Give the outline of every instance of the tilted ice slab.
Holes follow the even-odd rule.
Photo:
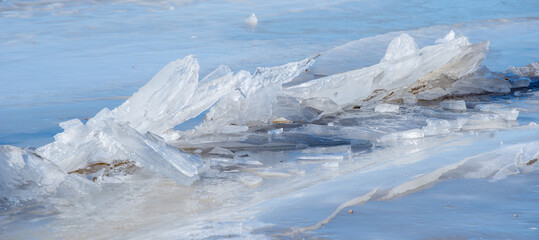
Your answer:
[[[180,184],[188,185],[198,179],[198,171],[202,164],[198,157],[183,152],[169,145],[160,137],[150,132],[142,134],[125,123],[119,122],[113,117],[113,113],[106,108],[85,124],[76,119],[60,123],[65,132],[57,134],[54,142],[39,148],[36,152],[52,161],[64,171],[71,172],[96,163],[104,163],[111,164],[116,160],[126,160],[133,161],[138,165],[146,168],[168,177]]]
[[[174,61],[167,65],[136,93],[120,106],[112,111],[112,115],[116,120],[129,123],[129,125],[141,133],[151,132],[160,135],[170,130],[178,124],[195,117],[213,105],[218,99],[227,94],[235,88],[239,82],[243,82],[251,76],[248,72],[242,71],[234,75],[227,66],[222,65],[199,82],[198,77],[199,66],[194,56],[190,55],[183,59]]]
[[[403,34],[391,41],[384,56],[379,64],[310,81],[283,89],[286,94],[300,98],[324,97],[331,99],[342,106],[365,99],[376,90],[391,90],[406,87],[417,81],[425,82],[444,76],[454,79],[457,79],[473,72],[484,59],[488,50],[488,41],[477,44],[470,44],[465,36],[455,37],[454,32],[450,32],[446,37],[437,41],[438,44],[419,49],[413,39],[408,34]]]
[[[49,196],[54,193],[56,189],[59,185],[67,176],[66,172],[61,169],[53,163],[37,154],[33,150],[4,145],[0,147],[0,212],[5,212],[22,206],[28,204],[36,203],[42,198]]]
[[[313,59],[308,58],[303,60],[286,64],[281,66],[265,68],[258,68],[252,77],[247,77],[236,89],[225,96],[211,108],[202,124],[198,129],[200,133],[219,133],[227,129],[227,126],[247,126],[265,123],[272,121],[279,117],[298,118],[303,117],[298,100],[284,96],[282,92],[282,85],[291,81],[306,70],[310,66],[314,63]],[[247,129],[242,127],[234,127],[241,131]],[[281,112],[286,112],[285,117]]]

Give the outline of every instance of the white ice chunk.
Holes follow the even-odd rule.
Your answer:
[[[142,133],[149,131],[156,134],[160,134],[172,128],[178,123],[174,116],[180,112],[196,90],[198,79],[199,66],[194,56],[190,55],[181,60],[177,60],[168,64],[137,92],[120,106],[112,111],[115,118],[121,122],[128,122],[131,127]]]
[[[222,98],[212,107],[206,116],[204,123],[196,130],[200,132],[213,133],[222,132],[225,126],[231,125],[242,126],[248,126],[263,123],[268,123],[277,117],[285,117],[274,114],[274,109],[279,114],[292,115],[299,117],[301,109],[297,106],[285,105],[291,102],[286,100],[281,93],[282,84],[291,81],[314,63],[314,60],[308,58],[301,61],[291,63],[280,66],[268,68],[258,68],[252,77],[247,77],[240,84],[238,88]],[[279,98],[285,101],[279,102]],[[286,104],[283,106],[278,104]]]
[[[508,71],[509,72],[521,77],[535,77],[539,76],[539,62],[535,62],[526,66],[520,67],[515,67],[511,66]]]
[[[273,129],[268,131],[269,136],[270,135],[274,135],[281,134],[285,131],[284,130],[283,128],[279,128],[277,129]]]
[[[398,132],[391,133],[383,136],[379,138],[379,141],[383,142],[390,141],[394,141],[406,139],[414,139],[421,138],[425,136],[425,133],[420,129],[413,129],[409,130]]]
[[[446,110],[451,110],[464,111],[468,108],[466,108],[466,104],[464,100],[448,100],[440,102],[441,107]]]
[[[117,122],[112,116],[113,115],[108,109],[104,109],[84,125],[78,120],[72,120],[62,124],[65,131],[56,135],[54,142],[39,148],[37,152],[44,157],[50,159],[66,172],[72,172],[95,163],[111,163],[115,160],[130,160],[141,166],[161,174],[181,184],[189,185],[198,178],[198,169],[203,165],[198,157],[183,152],[167,144],[159,137],[149,132],[145,134],[140,133],[126,124]]]
[[[517,109],[508,109],[503,106],[499,104],[480,104],[476,106],[476,110],[477,109],[483,112],[488,112],[493,113],[499,116],[503,119],[510,121],[513,121],[517,119],[519,114],[519,110]]]
[[[419,50],[416,43],[415,44],[414,39],[407,34],[402,34],[398,37],[393,39],[390,43],[386,51],[385,55],[382,59],[382,61],[391,61],[389,62],[400,60],[407,57],[411,57],[418,54]]]
[[[258,20],[255,14],[253,12],[250,16],[245,19],[245,23],[251,27],[256,27],[258,22]]]
[[[328,98],[309,98],[301,100],[301,104],[304,108],[309,107],[315,109],[324,113],[333,113],[339,111],[340,109],[339,105],[335,103],[335,102]]]
[[[47,197],[55,193],[56,189],[62,181],[66,178],[67,174],[53,163],[37,154],[33,151],[28,149],[22,149],[14,146],[0,145],[0,213],[9,211],[21,207],[27,204],[37,203],[43,198]]]
[[[374,110],[375,112],[386,113],[398,113],[400,108],[399,105],[389,104],[384,103],[376,105]]]
[[[323,97],[331,99],[341,106],[351,104],[355,101],[363,100],[377,90],[391,90],[408,86],[417,81],[420,82],[418,89],[429,89],[429,81],[437,79],[443,76],[452,79],[457,79],[473,72],[484,59],[488,50],[488,41],[477,44],[470,44],[466,37],[449,38],[440,44],[425,47],[419,50],[411,37],[406,34],[402,34],[391,42],[383,59],[376,65],[317,79],[285,88],[284,92],[290,95],[301,98]]]

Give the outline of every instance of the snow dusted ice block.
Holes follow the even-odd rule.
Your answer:
[[[388,47],[385,55],[379,63],[375,65],[310,81],[283,89],[285,93],[300,98],[323,97],[329,98],[343,106],[365,99],[376,90],[390,90],[407,87],[416,82],[420,82],[417,87],[426,90],[433,87],[428,84],[429,81],[444,76],[453,79],[457,79],[473,72],[478,67],[485,57],[488,50],[488,41],[477,44],[470,44],[466,37],[455,37],[454,32],[450,32],[447,36],[437,41],[438,44],[419,49],[412,38],[408,34],[403,34],[392,40]]]
[[[37,152],[41,155],[51,160],[62,169],[68,173],[96,163],[106,163],[111,164],[116,160],[128,160],[133,161],[138,165],[163,175],[181,184],[188,185],[198,179],[198,169],[203,165],[198,157],[185,153],[165,143],[163,139],[149,132],[143,135],[125,123],[119,122],[114,119],[112,114],[108,109],[104,109],[85,124],[76,119],[61,123],[64,132],[57,134],[54,142],[39,148]]]
[[[4,145],[0,147],[0,212],[5,212],[22,206],[26,204],[30,204],[38,202],[42,198],[47,197],[55,193],[56,189],[62,181],[66,178],[67,174],[61,169],[53,163],[37,154],[33,151],[28,149],[22,149],[17,147]]]

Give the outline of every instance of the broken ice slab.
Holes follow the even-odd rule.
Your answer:
[[[14,146],[0,145],[0,213],[4,213],[24,206],[28,204],[34,204],[38,203],[45,198],[55,193],[58,186],[67,176],[66,172],[61,169],[53,163],[42,157],[32,150],[28,149],[22,149]]]
[[[477,109],[483,112],[487,112],[494,113],[498,115],[503,119],[510,121],[513,121],[517,119],[519,114],[519,110],[512,108],[507,108],[504,106],[500,104],[480,104],[476,106],[476,110]]]
[[[539,62],[535,62],[526,66],[520,67],[516,67],[512,66],[506,71],[509,73],[522,77],[539,77]]]
[[[108,109],[104,109],[85,124],[77,120],[66,121],[60,125],[64,128],[64,132],[57,134],[54,142],[39,148],[37,152],[41,155],[51,160],[66,172],[76,171],[92,164],[101,163],[111,164],[116,160],[129,160],[134,162],[138,165],[170,178],[180,184],[189,185],[198,178],[198,173],[203,164],[200,159],[196,156],[185,153],[165,143],[163,139],[149,132],[145,134],[140,133],[126,124],[117,122]]]
[[[471,73],[478,67],[485,57],[488,50],[488,41],[477,44],[469,44],[467,37],[455,37],[452,31],[438,44],[418,49],[412,38],[408,34],[403,34],[392,40],[387,49],[386,54],[379,64],[326,77],[317,79],[285,88],[284,93],[300,98],[322,97],[329,98],[342,106],[365,99],[376,90],[389,90],[406,87],[417,81],[422,85],[421,89],[428,89],[428,82],[444,76],[456,79]]]
[[[446,110],[450,110],[463,111],[467,110],[465,101],[463,100],[448,100],[440,102],[441,107]]]
[[[204,122],[195,130],[193,134],[216,133],[221,133],[224,126],[253,126],[271,122],[272,120],[280,117],[287,118],[291,118],[298,117],[298,121],[302,119],[301,110],[298,101],[287,96],[282,95],[282,84],[292,81],[297,76],[306,70],[315,60],[308,58],[303,60],[275,67],[263,68],[258,68],[252,76],[248,76],[240,83],[238,88],[224,96],[212,107],[206,115]],[[286,116],[275,116],[281,114]],[[286,103],[292,103],[290,106]]]
[[[113,117],[120,122],[128,122],[130,126],[143,134],[148,131],[161,136],[166,132],[172,129],[177,125],[197,116],[209,108],[223,96],[227,94],[237,87],[238,82],[242,82],[251,77],[249,73],[241,71],[234,75],[227,66],[222,65],[212,72],[198,83],[198,76],[199,66],[197,61],[194,56],[190,55],[183,59],[171,62],[162,69],[146,84],[137,92],[120,106],[112,111]]]

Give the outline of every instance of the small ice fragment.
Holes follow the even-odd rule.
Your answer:
[[[510,80],[511,86],[511,88],[523,88],[528,87],[531,82],[531,79],[526,77],[527,78],[522,78],[514,79]]]
[[[515,97],[518,97],[522,95],[523,94],[519,91],[515,91],[514,94]]]
[[[301,101],[301,105],[304,107],[310,107],[316,109],[325,113],[331,113],[339,111],[340,109],[339,105],[330,99],[328,98],[321,97],[317,97],[315,98],[308,98]]]
[[[263,179],[261,177],[252,175],[245,175],[239,177],[239,181],[244,184],[248,187],[250,188],[254,188],[258,186],[262,183]]]
[[[250,16],[245,19],[245,23],[251,27],[256,27],[258,22],[258,20],[255,14],[253,12]]]
[[[483,112],[490,112],[496,114],[502,118],[506,120],[516,120],[519,114],[519,110],[515,109],[507,109],[503,108],[503,106],[499,104],[481,104],[476,106],[476,110],[477,109]]]
[[[420,129],[412,129],[410,130],[404,131],[391,133],[383,136],[379,139],[379,141],[384,142],[389,141],[393,141],[407,139],[415,139],[424,137],[425,135],[424,131]]]
[[[335,123],[331,122],[326,125],[331,127],[335,125],[333,124]]]
[[[526,77],[539,76],[539,64],[537,61],[526,66],[520,67],[515,67],[511,66],[508,71],[509,72],[521,77]]]
[[[385,113],[398,113],[400,107],[397,105],[392,104],[388,104],[382,103],[383,104],[379,104],[376,106],[374,111],[376,112]]]
[[[441,107],[446,110],[452,110],[465,111],[467,108],[464,100],[446,100],[448,101],[444,101],[440,102]]]
[[[248,130],[248,127],[246,126],[229,125],[222,127],[221,132],[222,133],[233,133],[244,132]]]
[[[435,41],[435,43],[448,43],[455,39],[455,34],[453,30],[451,30],[444,38],[440,38]]]
[[[283,128],[279,128],[277,129],[269,130],[268,133],[269,135],[273,135],[282,134],[284,130]]]

